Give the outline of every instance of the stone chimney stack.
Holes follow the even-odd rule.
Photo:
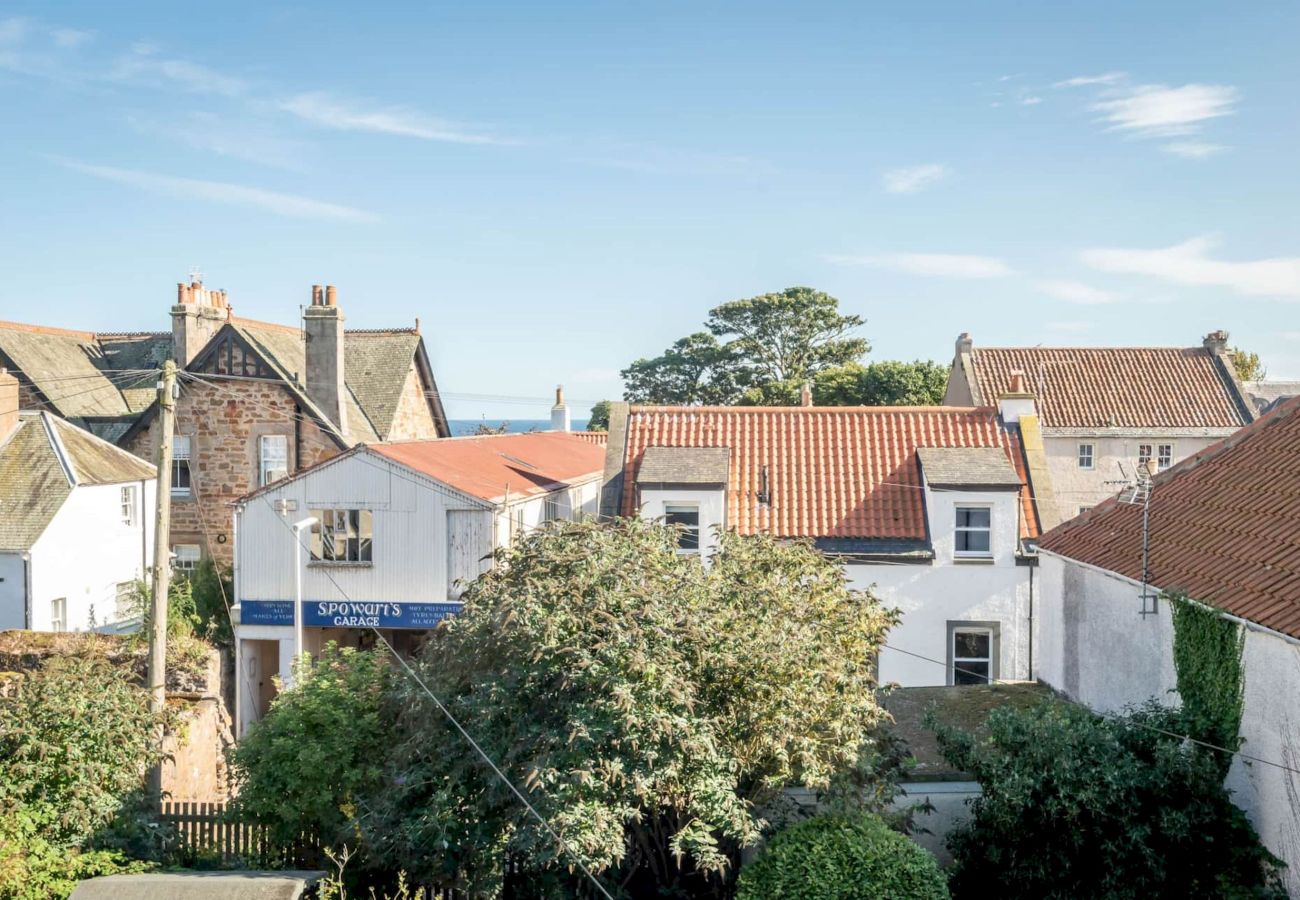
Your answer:
[[[185,368],[229,319],[230,310],[225,290],[210,290],[205,288],[201,281],[195,280],[188,284],[177,283],[177,304],[171,308],[173,343],[173,356],[178,366]]]
[[[17,425],[19,418],[19,380],[5,369],[0,368],[0,443],[4,442]]]
[[[813,406],[812,386],[810,382],[805,381],[802,385],[800,391],[800,406],[805,407],[809,407]]]
[[[973,341],[969,332],[962,332],[958,337],[956,341],[955,350],[957,356],[964,354],[970,353],[973,347]]]
[[[306,364],[305,385],[308,396],[346,435],[348,428],[345,400],[346,394],[345,378],[344,317],[337,303],[336,287],[314,285],[312,289],[312,304],[304,310],[303,319],[306,347]]]
[[[556,398],[555,403],[551,410],[551,430],[567,432],[571,430],[570,411],[565,403],[562,384],[556,387]]]
[[[1022,416],[1037,416],[1035,396],[1027,390],[1025,374],[1022,370],[1011,370],[1009,381],[1009,389],[999,395],[998,402],[1000,416],[1006,424],[1017,424]]]
[[[1227,351],[1227,343],[1229,336],[1227,332],[1220,329],[1206,335],[1203,340],[1203,346],[1209,351],[1217,355],[1224,355]]]

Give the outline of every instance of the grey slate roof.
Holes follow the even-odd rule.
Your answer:
[[[386,439],[391,428],[421,337],[413,332],[345,332],[345,374],[347,383],[381,439]]]
[[[1244,383],[1243,387],[1255,406],[1257,412],[1260,416],[1269,411],[1283,401],[1295,396],[1300,396],[1300,381],[1257,381]]]
[[[164,359],[170,352],[171,334],[129,334],[105,335],[0,322],[0,355],[44,396],[61,416],[73,418],[128,416],[139,412],[153,400],[153,379],[147,375],[134,378],[123,376],[123,369],[155,368],[160,351]]]
[[[1020,489],[1022,482],[1003,449],[999,448],[918,448],[916,452],[921,463],[926,482],[933,487],[978,487]]]
[[[74,484],[69,479],[69,469],[78,484],[94,485],[132,482],[154,478],[155,467],[49,413],[22,413],[17,426],[10,435],[0,435],[0,504],[0,550],[27,550],[35,543],[71,493]]]
[[[670,447],[650,447],[645,450],[636,479],[637,483],[688,484],[728,484],[730,449],[724,448]]]

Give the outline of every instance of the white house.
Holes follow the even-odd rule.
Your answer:
[[[855,587],[873,587],[886,604],[904,612],[880,659],[880,680],[914,686],[1028,678],[1031,669],[1034,572],[1033,540],[1039,535],[1032,470],[1041,463],[1041,448],[1026,447],[1025,438],[1036,439],[1034,416],[1011,398],[1002,413],[996,408],[779,407],[661,407],[613,405],[601,513],[659,519],[684,527],[681,551],[709,556],[721,530],[808,539],[842,563]]]
[[[1045,530],[1114,495],[1133,476],[1138,463],[1148,461],[1164,469],[1194,454],[1254,420],[1256,404],[1238,381],[1227,350],[1228,334],[1216,330],[1195,347],[976,347],[968,333],[958,336],[944,403],[958,405],[991,404],[1011,389],[1035,398],[1053,496],[1040,498],[1039,511]],[[1013,389],[1012,380],[1018,371],[1022,382]]]
[[[370,646],[376,629],[400,652],[413,651],[423,634],[459,608],[462,588],[490,566],[494,549],[509,546],[515,537],[550,520],[596,513],[604,447],[570,433],[542,432],[361,445],[285,480],[277,481],[242,498],[235,515],[235,608],[238,673],[236,692],[240,733],[261,716],[276,691],[275,678],[288,679],[295,653],[294,600],[300,549],[292,525],[303,522],[301,564],[303,651],[315,653],[328,641],[350,646]]]
[[[151,566],[155,503],[155,467],[48,412],[19,412],[17,381],[0,370],[0,628],[51,631],[125,630],[139,625],[133,602],[136,582],[146,579]]]
[[[1247,812],[1267,847],[1288,864],[1286,875],[1291,896],[1300,896],[1300,683],[1300,397],[1285,401],[1256,423],[1154,478],[1149,503],[1148,582],[1152,590],[1181,590],[1195,600],[1212,606],[1245,630],[1243,658],[1245,681],[1241,752],[1257,759],[1235,758],[1226,783],[1235,802]],[[1035,675],[1076,701],[1107,712],[1150,699],[1177,704],[1173,620],[1163,601],[1142,614],[1142,506],[1111,500],[1042,537],[1040,643]]]

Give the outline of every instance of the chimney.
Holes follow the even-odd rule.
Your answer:
[[[1203,340],[1203,345],[1205,349],[1217,355],[1221,355],[1227,352],[1227,343],[1229,336],[1226,331],[1220,329],[1206,335]]]
[[[179,367],[186,367],[227,321],[230,313],[226,292],[222,290],[207,290],[200,281],[194,280],[189,284],[181,283],[177,285],[177,304],[171,308],[173,343],[173,356]]]
[[[19,418],[19,386],[18,379],[4,368],[0,368],[0,443],[4,442],[17,425]]]
[[[1025,374],[1022,370],[1011,370],[1009,381],[1009,389],[1000,394],[998,399],[999,413],[1005,424],[1017,424],[1022,416],[1033,416],[1037,415],[1035,396],[1027,390]]]
[[[956,341],[955,350],[957,356],[970,353],[973,347],[973,341],[969,332],[962,332],[958,337]]]
[[[811,407],[813,403],[811,383],[806,381],[802,385],[800,391],[800,406],[805,407]]]
[[[551,410],[551,430],[567,432],[571,430],[571,425],[569,409],[565,403],[562,385],[557,385],[555,403]]]
[[[303,321],[306,344],[306,373],[305,384],[307,395],[345,435],[348,431],[345,401],[346,394],[344,360],[344,317],[337,304],[336,288],[331,285],[326,287],[323,294],[319,285],[313,285],[312,290],[312,304],[304,310]]]

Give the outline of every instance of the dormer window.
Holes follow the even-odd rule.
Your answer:
[[[675,504],[666,504],[664,508],[665,513],[664,518],[667,525],[681,527],[678,539],[678,547],[680,552],[695,553],[699,551],[700,543],[700,517],[698,505]]]
[[[987,558],[992,556],[991,545],[991,511],[990,507],[972,506],[958,506],[955,510],[956,516],[954,553],[959,558]]]

